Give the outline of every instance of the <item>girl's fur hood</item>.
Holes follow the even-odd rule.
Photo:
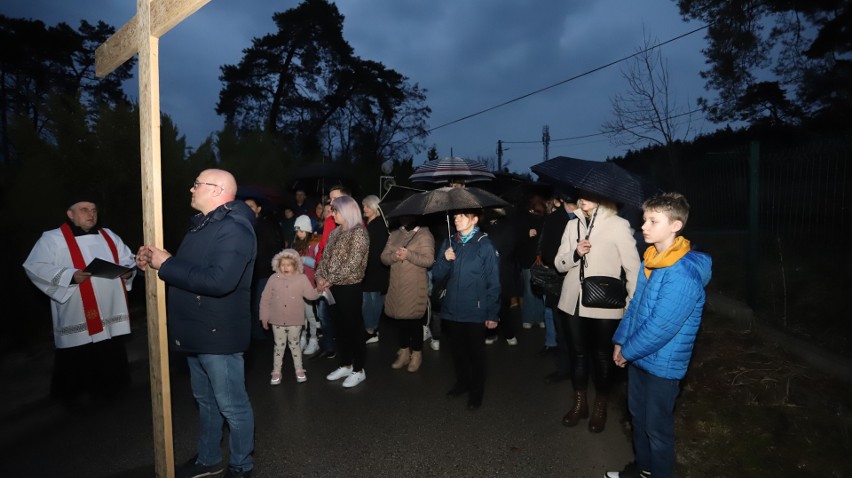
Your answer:
[[[271,264],[273,272],[278,272],[281,260],[285,258],[290,258],[296,263],[297,267],[297,272],[301,274],[304,273],[304,268],[301,257],[298,252],[294,249],[289,248],[283,250],[275,255],[272,259]]]

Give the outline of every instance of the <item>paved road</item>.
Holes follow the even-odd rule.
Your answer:
[[[256,477],[302,476],[335,477],[431,476],[478,477],[600,477],[608,469],[618,469],[631,458],[630,444],[618,425],[619,408],[611,403],[609,427],[601,434],[591,434],[583,426],[567,430],[559,421],[568,406],[570,383],[545,384],[542,377],[552,370],[552,360],[536,355],[543,342],[543,329],[519,330],[520,345],[511,348],[504,341],[488,347],[489,373],[482,409],[468,412],[464,398],[448,399],[443,395],[453,382],[449,350],[424,350],[424,366],[415,374],[390,369],[395,352],[393,323],[383,323],[381,343],[368,346],[367,381],[353,389],[343,389],[339,382],[327,382],[323,377],[337,366],[334,359],[305,360],[309,379],[304,385],[295,383],[291,362],[286,361],[283,385],[270,388],[268,381],[272,353],[270,341],[254,345],[247,359],[247,382],[256,417]],[[84,413],[69,414],[46,397],[52,357],[50,351],[5,359],[2,366],[3,396],[0,405],[0,477],[153,477],[152,424],[144,330],[134,330],[130,344],[135,387],[119,400]],[[172,356],[173,429],[176,461],[182,462],[194,453],[197,414],[189,386],[188,371],[181,357]]]

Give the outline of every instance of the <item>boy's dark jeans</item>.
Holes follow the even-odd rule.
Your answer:
[[[629,365],[628,374],[628,405],[632,418],[635,461],[640,470],[650,470],[653,478],[672,478],[674,471],[674,418],[673,413],[676,399],[679,393],[679,380],[659,378],[633,365]]]

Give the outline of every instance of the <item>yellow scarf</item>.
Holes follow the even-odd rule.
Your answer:
[[[644,252],[643,259],[645,260],[644,271],[646,278],[649,278],[653,269],[664,268],[672,265],[689,252],[691,248],[690,241],[679,235],[671,246],[658,254],[656,247],[652,245]]]

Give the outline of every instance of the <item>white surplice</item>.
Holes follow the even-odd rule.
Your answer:
[[[68,348],[108,339],[112,337],[130,333],[129,313],[121,278],[109,279],[93,277],[89,279],[93,287],[104,331],[89,336],[79,286],[72,281],[75,270],[67,244],[61,230],[57,228],[43,233],[23,265],[30,280],[50,298],[55,346],[59,348]],[[113,255],[103,236],[99,233],[77,236],[76,240],[86,264],[97,258],[115,263]],[[118,253],[119,265],[134,268],[131,277],[123,282],[130,291],[136,272],[134,255],[118,236],[108,229],[104,229],[114,242]]]

